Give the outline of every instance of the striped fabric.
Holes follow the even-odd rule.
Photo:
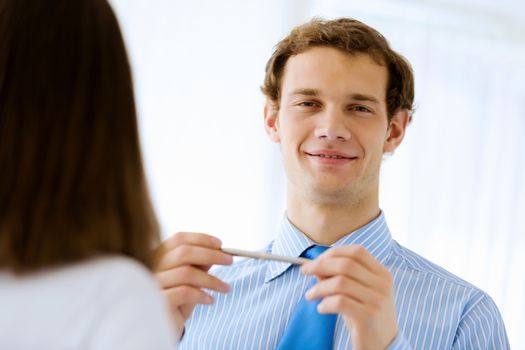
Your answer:
[[[395,282],[395,297],[398,317],[399,335],[389,349],[510,349],[503,322],[497,307],[489,296],[480,290],[396,243],[392,238],[382,212],[375,220],[339,240],[333,246],[356,244],[364,246],[372,255],[392,272]],[[220,267],[213,270],[214,274],[231,285],[231,291],[227,294],[211,293],[216,300],[213,305],[198,305],[186,325],[186,332],[180,344],[180,349],[225,349],[274,349],[283,333],[294,308],[306,290],[308,278],[299,272],[298,267],[285,263],[244,259],[229,267]],[[265,250],[278,255],[299,256],[305,249],[314,244],[285,218],[276,239]],[[351,341],[343,320],[338,316],[334,338],[334,349],[351,349]]]

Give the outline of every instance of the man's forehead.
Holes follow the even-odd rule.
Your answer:
[[[385,99],[389,71],[384,66],[377,64],[375,60],[366,54],[353,55],[331,48],[314,48],[291,57],[288,61],[283,72],[281,88],[282,96],[298,95],[319,96],[326,93],[337,91],[339,95],[343,95],[359,100],[368,100],[372,102]]]

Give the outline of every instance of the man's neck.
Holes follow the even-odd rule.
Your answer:
[[[287,208],[288,219],[299,229],[315,242],[322,245],[330,245],[334,243],[344,236],[356,230],[370,222],[379,215],[380,212],[377,199],[368,201],[360,201],[356,203],[352,203],[322,204],[296,197],[288,193]]]

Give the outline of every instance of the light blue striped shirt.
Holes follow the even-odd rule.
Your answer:
[[[356,244],[363,246],[380,262],[390,270],[394,277],[396,306],[398,318],[399,334],[389,349],[510,349],[503,321],[495,304],[486,293],[403,247],[393,240],[382,212],[377,218],[363,227],[337,241],[333,246]],[[229,294],[211,293],[217,301],[212,305],[198,305],[186,324],[186,332],[180,344],[180,349],[275,349],[286,327],[295,306],[306,291],[308,279],[296,266],[281,262],[244,259],[231,266],[215,268],[212,273],[232,286]],[[314,243],[285,218],[276,239],[265,249],[273,254],[297,256]],[[338,316],[334,337],[334,349],[351,349],[351,341],[343,320]]]

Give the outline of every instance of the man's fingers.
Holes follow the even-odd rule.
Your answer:
[[[197,288],[191,286],[185,285],[181,285],[173,288],[165,289],[164,294],[171,308],[175,310],[183,305],[187,305],[191,307],[196,304],[210,304],[214,302],[214,299],[209,295],[203,291]]]
[[[158,272],[175,268],[181,266],[188,265],[209,266],[217,264],[220,265],[229,265],[233,263],[233,257],[217,249],[212,249],[199,246],[189,245],[184,244],[175,247],[174,249],[166,253],[159,262],[157,269]]]
[[[184,232],[179,232],[166,239],[162,244],[165,250],[169,251],[181,245],[192,245],[218,249],[222,246],[222,242],[217,238],[213,236],[204,233]]]
[[[336,295],[327,297],[322,300],[317,307],[318,312],[324,314],[338,314],[353,315],[353,318],[359,319],[363,313],[364,308],[362,304],[350,298],[345,297],[341,295]]]
[[[189,265],[183,266],[160,272],[156,274],[158,280],[163,289],[169,289],[176,286],[183,285],[187,285],[198,288],[204,288],[224,293],[229,291],[229,285],[219,279],[196,267]]]
[[[199,233],[182,232],[174,235],[164,241],[157,251],[158,259],[155,265],[155,274],[169,304],[176,327],[180,335],[184,327],[184,323],[193,311],[196,304],[211,304],[215,300],[202,289],[224,292],[229,291],[229,286],[215,277],[207,273],[212,265],[228,265],[234,263],[231,255],[223,253],[220,249],[222,244],[220,240],[207,234]]]
[[[207,271],[209,266],[216,264],[228,265],[232,263],[232,257],[219,251],[222,244],[219,239],[210,235],[202,233],[183,232],[179,232],[164,241],[159,249],[159,259],[156,267],[156,271],[162,271],[174,268],[183,265],[198,265],[203,267],[202,269]]]
[[[372,286],[376,284],[379,278],[354,259],[350,257],[329,257],[325,256],[302,266],[303,273],[309,274],[317,276],[321,279],[340,275],[349,277],[367,286]]]
[[[386,270],[384,266],[378,261],[375,258],[367,249],[362,246],[358,245],[352,245],[348,246],[334,247],[327,250],[327,251],[320,255],[320,258],[335,257],[348,257],[353,259],[362,265],[369,270],[374,273],[382,273]]]
[[[194,307],[195,309],[195,304],[186,304],[188,305],[183,305],[179,307],[179,308],[181,315],[185,321],[189,316],[190,316],[193,311]]]
[[[362,284],[356,281],[343,276],[334,276],[320,281],[309,290],[305,295],[308,300],[312,300],[322,298],[324,298],[335,295],[341,295],[354,300],[359,303],[369,303],[382,298],[377,291]]]

